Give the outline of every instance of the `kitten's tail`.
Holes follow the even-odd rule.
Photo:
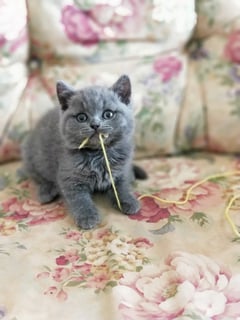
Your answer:
[[[146,174],[145,170],[138,166],[134,164],[133,167],[134,176],[136,179],[143,180],[147,179],[148,177],[147,172]]]

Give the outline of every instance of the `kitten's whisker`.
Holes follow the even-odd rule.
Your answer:
[[[103,131],[111,131],[109,132],[113,131],[113,127],[107,126],[105,126],[100,129]]]
[[[113,127],[108,125],[105,125],[101,128],[106,128],[113,129]]]
[[[92,130],[89,128],[83,128],[82,127],[81,132],[86,132],[87,130],[87,132]]]
[[[89,138],[86,138],[86,140],[85,138],[79,146],[79,149],[82,149],[88,142]]]
[[[92,130],[81,130],[80,133],[82,135],[89,135],[89,137],[92,133]]]

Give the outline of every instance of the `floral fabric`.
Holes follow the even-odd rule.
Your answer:
[[[233,30],[239,29],[240,25],[240,5],[239,1],[235,0],[230,0],[226,2],[225,0],[196,0],[196,8],[198,15],[198,21],[196,31],[196,35],[199,37],[205,37],[214,34],[227,34]]]
[[[73,85],[81,87],[90,84],[112,84],[121,73],[129,73],[133,87],[133,97],[136,119],[136,156],[149,175],[149,180],[135,183],[134,190],[137,196],[148,194],[171,200],[182,200],[191,185],[210,174],[240,169],[239,158],[231,156],[214,156],[210,154],[193,154],[189,157],[160,158],[159,154],[170,154],[184,150],[201,149],[225,152],[240,151],[239,128],[240,89],[239,82],[240,44],[239,1],[210,0],[196,1],[198,20],[196,31],[184,52],[184,47],[192,33],[195,22],[194,1],[162,0],[141,1],[129,0],[40,1],[39,0],[0,1],[0,161],[19,159],[21,141],[30,129],[34,127],[40,116],[56,104],[55,80],[63,79]],[[108,206],[99,196],[95,200],[101,212],[102,221],[98,228],[88,231],[78,230],[62,200],[42,207],[37,200],[34,184],[19,175],[20,163],[0,165],[0,319],[13,320],[42,319],[71,320],[87,319],[92,320],[166,320],[170,319],[187,320],[240,320],[240,294],[239,241],[224,217],[224,211],[231,196],[239,193],[239,176],[211,179],[193,190],[188,201],[184,204],[162,203],[150,197],[141,198],[141,212],[134,216],[124,216]],[[239,204],[236,200],[230,212],[236,225],[240,226]],[[29,40],[33,62],[27,64]]]
[[[27,66],[22,64],[27,58],[28,39],[20,35],[26,34],[26,5],[24,1],[19,1],[16,7],[11,0],[0,2],[0,9],[8,19],[3,18],[1,42],[1,62],[8,67],[0,67],[2,93],[0,99],[0,162],[19,158],[21,141],[30,129],[34,127],[40,116],[56,104],[55,85],[56,80],[63,79],[73,85],[80,87],[90,84],[102,84],[111,85],[121,73],[127,73],[132,80],[133,90],[133,99],[136,117],[136,154],[137,158],[199,149],[226,152],[240,152],[239,131],[239,83],[240,43],[238,15],[238,1],[232,0],[226,4],[223,0],[197,1],[196,6],[198,20],[196,32],[183,53],[183,47],[189,39],[196,19],[193,1],[164,1],[160,0],[142,1],[127,0],[111,1],[40,1],[29,0],[27,4],[31,46],[31,53],[35,60]],[[7,21],[15,15],[19,15],[16,25],[9,31]],[[14,52],[10,51],[11,45],[16,42],[20,44]]]
[[[194,118],[199,114],[200,115],[198,125],[194,127],[194,124],[189,121],[185,128],[185,145],[190,150],[192,146],[191,141],[200,142],[205,141],[205,146],[208,150],[224,152],[238,152],[240,147],[239,134],[240,136],[239,126],[240,104],[239,93],[240,88],[239,65],[240,44],[239,30],[233,30],[228,36],[220,35],[214,35],[204,40],[196,40],[192,42],[192,46],[190,50],[191,64],[191,68],[194,68],[198,83],[195,92],[200,94],[201,98],[201,105],[196,101],[196,113],[189,117]],[[193,85],[193,79],[189,81],[189,85]]]
[[[177,0],[170,0],[167,4],[162,0],[152,0],[148,1],[138,0],[96,1],[98,0],[79,1],[53,0],[50,5],[48,0],[44,0],[40,2],[33,0],[28,0],[30,23],[30,29],[34,53],[43,60],[47,60],[52,57],[59,58],[72,58],[79,61],[101,61],[105,60],[109,61],[117,59],[141,57],[147,54],[151,55],[182,47],[189,38],[196,21],[196,17],[194,11],[194,0],[189,0],[182,1],[180,5]],[[43,23],[47,20],[48,24]],[[51,32],[47,32],[50,28]]]
[[[18,175],[19,163],[0,166],[0,277],[1,281],[0,302],[0,318],[21,320],[30,319],[76,320],[80,319],[101,320],[109,319],[113,320],[174,319],[184,320],[191,319],[240,320],[240,296],[239,239],[233,232],[224,216],[224,211],[231,196],[239,193],[239,177],[235,176],[210,180],[194,189],[188,202],[182,205],[163,203],[148,197],[141,199],[142,209],[136,216],[125,216],[110,208],[99,195],[94,199],[101,212],[102,223],[98,228],[88,231],[78,230],[62,201],[42,206],[37,202],[35,186]],[[184,198],[186,191],[192,184],[209,175],[239,169],[240,163],[238,157],[222,156],[214,156],[210,154],[196,154],[191,157],[159,158],[138,161],[148,171],[149,179],[145,181],[136,183],[134,189],[138,196],[146,193],[170,200],[180,200]],[[238,200],[233,206],[230,212],[236,225],[240,224],[238,212],[240,204]]]
[[[11,125],[12,118],[16,110],[18,109],[20,100],[27,82],[27,69],[26,62],[28,58],[28,48],[29,44],[28,37],[26,2],[23,0],[16,1],[12,0],[2,0],[0,3],[0,89],[0,161],[4,159],[6,160],[9,158],[2,156],[4,149],[9,148],[11,154],[17,154],[12,147],[14,143],[11,143],[11,147],[6,145],[3,141]]]
[[[28,64],[29,76],[26,76],[26,69],[16,71],[17,67],[10,72],[4,73],[1,79],[5,79],[6,87],[5,95],[0,98],[0,111],[2,115],[0,119],[0,162],[20,158],[20,144],[27,133],[36,123],[41,115],[56,104],[55,80],[63,79],[78,87],[83,87],[89,84],[111,85],[123,72],[129,74],[133,87],[133,97],[137,124],[136,135],[137,157],[156,155],[160,153],[172,153],[176,151],[175,135],[186,81],[187,57],[181,51],[192,32],[196,19],[193,0],[180,2],[172,0],[167,3],[161,0],[141,1],[130,0],[108,1],[46,1],[27,0],[31,56],[35,59]],[[11,6],[9,10],[13,16],[18,14],[17,7]],[[23,16],[26,25],[26,7]],[[0,9],[5,8],[1,2]],[[21,44],[20,48],[26,48]]]
[[[15,0],[2,0],[0,3],[0,14],[1,18],[0,23],[0,66],[6,66],[12,63],[16,62],[21,61],[25,62],[28,56],[28,43],[27,20],[27,13],[26,4],[25,0],[13,1]]]
[[[30,78],[25,89],[19,108],[15,112],[11,119],[11,125],[8,130],[3,141],[3,146],[0,150],[0,156],[5,160],[19,157],[19,147],[22,140],[30,129],[33,128],[38,119],[48,110],[58,103],[56,99],[55,86],[57,80],[63,79],[77,88],[85,87],[87,85],[95,84],[111,86],[122,73],[132,74],[131,78],[133,95],[133,105],[136,117],[136,134],[135,139],[137,148],[136,157],[142,157],[151,156],[160,153],[170,153],[175,152],[175,130],[179,113],[181,108],[182,94],[185,85],[186,77],[186,56],[175,52],[170,55],[159,55],[153,58],[143,58],[132,61],[109,63],[106,65],[99,64],[95,65],[82,65],[80,69],[76,68],[76,65],[60,65],[44,64],[42,67],[42,73],[37,73]]]

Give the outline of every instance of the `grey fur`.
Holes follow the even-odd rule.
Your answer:
[[[130,185],[132,176],[134,117],[130,100],[131,92],[131,86],[129,78],[124,75],[110,88],[94,86],[79,90],[74,90],[61,81],[57,82],[57,93],[61,108],[56,108],[48,112],[40,121],[36,127],[31,133],[24,144],[22,152],[24,167],[30,177],[35,181],[38,186],[39,199],[41,203],[48,203],[55,199],[59,194],[63,196],[76,222],[77,226],[86,229],[94,228],[99,222],[99,214],[91,196],[95,192],[105,192],[116,209],[117,205],[100,145],[98,135],[100,133],[109,135],[105,142],[106,149],[112,172],[120,200],[123,213],[128,214],[134,214],[140,209],[140,205],[131,191]],[[86,137],[90,137],[89,142],[84,149],[78,150],[79,145]],[[103,113],[108,109],[115,115],[110,119],[103,119]],[[79,116],[80,112],[86,114],[88,118],[85,122],[81,122],[83,115]]]

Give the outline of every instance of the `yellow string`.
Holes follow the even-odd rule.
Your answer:
[[[121,210],[121,205],[117,191],[114,180],[112,174],[109,162],[106,151],[103,140],[102,134],[99,134],[99,138],[100,142],[104,157],[107,168],[114,193],[119,209]],[[87,143],[89,139],[90,138],[87,138],[80,144],[79,149],[82,149]]]
[[[79,147],[79,149],[82,149],[87,143],[89,139],[90,138],[87,138],[83,140]]]
[[[149,194],[145,194],[141,195],[138,199],[140,200],[146,197],[149,197],[154,199],[163,203],[174,204],[180,205],[184,204],[188,202],[191,195],[192,190],[199,186],[200,185],[210,180],[219,178],[224,177],[239,175],[240,175],[240,171],[229,171],[231,172],[227,172],[218,174],[210,175],[203,179],[193,184],[186,192],[186,196],[184,200],[169,200],[165,199]],[[225,210],[225,217],[229,223],[233,231],[237,237],[240,237],[240,234],[230,216],[229,212],[233,203],[236,199],[240,198],[240,195],[236,196],[233,196],[230,200],[228,205]]]
[[[227,172],[218,174],[210,175],[199,181],[195,183],[189,188],[187,189],[185,199],[181,200],[169,200],[165,199],[149,194],[144,194],[137,198],[140,200],[147,197],[152,198],[163,203],[171,204],[182,205],[188,202],[190,198],[191,194],[191,193],[194,189],[200,185],[201,185],[210,180],[216,179],[219,178],[231,176],[240,175],[240,171],[231,171]],[[111,182],[119,209],[121,210],[121,205],[115,184],[112,174],[109,162],[105,148],[103,139],[101,134],[99,134],[99,138],[105,161]],[[237,237],[240,237],[240,234],[237,229],[231,217],[229,212],[233,204],[236,200],[240,198],[240,195],[236,195],[236,196],[231,197],[224,213],[226,219],[230,225],[233,231]],[[83,148],[87,143],[89,139],[90,138],[87,138],[80,144],[79,149]]]
[[[237,237],[240,237],[240,233],[238,232],[237,228],[232,219],[230,216],[229,212],[232,206],[232,205],[235,201],[236,200],[240,198],[240,195],[235,195],[237,196],[233,196],[230,200],[225,210],[225,217],[230,225],[233,231]]]
[[[102,134],[99,134],[99,138],[101,146],[104,156],[107,168],[111,182],[114,192],[117,203],[120,210],[121,210],[121,205],[117,191],[114,180],[112,174],[110,166],[107,155],[104,144],[102,136]]]

